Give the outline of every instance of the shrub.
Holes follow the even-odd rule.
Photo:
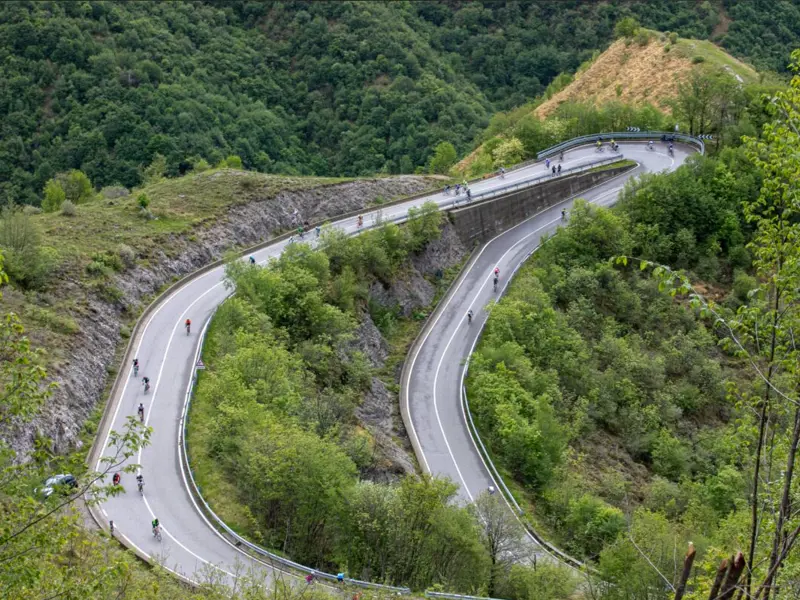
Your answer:
[[[142,209],[148,209],[149,205],[150,205],[150,201],[148,197],[144,192],[137,197],[137,202],[138,206]]]
[[[636,34],[635,39],[638,45],[645,46],[649,43],[650,39],[650,33],[644,29],[639,29]]]
[[[114,199],[127,197],[131,193],[127,188],[120,186],[107,186],[101,189],[100,193],[104,198],[109,199]]]
[[[74,169],[66,173],[58,175],[56,179],[62,187],[65,194],[65,199],[71,201],[75,204],[80,204],[88,201],[92,198],[93,192],[93,187],[87,175],[79,170]]]
[[[243,168],[242,161],[240,157],[235,155],[231,155],[221,161],[219,167],[226,168],[239,169]]]
[[[625,17],[616,24],[614,30],[614,34],[615,38],[619,38],[623,37],[629,39],[634,37],[640,30],[640,24],[634,17]]]
[[[699,64],[705,62],[705,58],[702,56],[697,55],[699,56],[693,56],[691,60],[692,64]]]
[[[430,161],[430,171],[433,173],[446,173],[457,160],[457,155],[456,150],[452,143],[448,142],[441,142],[435,147],[434,154]]]
[[[43,212],[41,208],[36,206],[30,205],[25,205],[22,209],[23,213],[27,215],[35,215],[40,214]]]
[[[139,212],[139,216],[144,219],[149,220],[154,220],[155,218],[154,214],[148,209],[143,207],[141,207]]]
[[[211,167],[209,163],[205,159],[201,158],[195,162],[193,166],[193,170],[197,172],[202,172],[210,169]]]
[[[66,196],[65,191],[61,183],[55,179],[50,179],[45,186],[43,194],[42,207],[45,212],[54,212],[60,209],[65,200]]]
[[[571,500],[569,504],[569,511],[565,523],[569,531],[573,546],[586,556],[597,556],[606,544],[613,542],[626,526],[625,518],[622,512],[618,509],[589,494],[585,494],[579,498]]]
[[[92,276],[99,277],[109,277],[113,273],[112,269],[102,262],[96,260],[92,260],[87,264],[86,269],[87,273]]]
[[[76,208],[75,204],[71,201],[67,200],[62,204],[61,209],[61,214],[65,216],[71,217],[76,215]]]
[[[677,43],[679,37],[677,33],[673,32],[668,32],[667,36],[671,44],[673,44]]]
[[[108,252],[101,253],[97,252],[92,255],[92,261],[104,264],[106,266],[115,271],[121,271],[125,268],[123,262],[119,255]]]
[[[120,244],[117,251],[119,257],[126,268],[130,268],[134,266],[136,262],[136,252],[129,246],[125,244]]]
[[[14,207],[6,207],[0,216],[0,246],[5,259],[4,266],[7,274],[11,280],[21,287],[29,289],[44,287],[57,260],[57,254],[53,248],[42,248],[40,232],[29,215]]]
[[[61,316],[50,310],[36,306],[30,306],[26,311],[26,316],[32,320],[56,333],[61,333],[73,335],[79,332],[80,328],[76,322],[70,316]]]

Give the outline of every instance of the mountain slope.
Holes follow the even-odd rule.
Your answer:
[[[722,69],[744,83],[758,82],[758,73],[751,67],[732,57],[708,41],[683,39],[677,40],[675,44],[652,37],[646,45],[620,39],[615,42],[586,69],[577,75],[572,83],[537,107],[533,113],[538,117],[550,116],[563,102],[590,102],[596,104],[618,101],[635,106],[641,106],[648,103],[667,113],[671,113],[670,101],[678,95],[678,83],[686,80],[693,70],[703,68]]]

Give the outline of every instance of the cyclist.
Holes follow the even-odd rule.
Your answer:
[[[470,309],[469,309],[467,314],[468,324],[472,324],[471,323],[473,316],[473,311]]]
[[[145,421],[144,420],[144,414],[145,410],[143,404],[144,403],[140,403],[137,409],[137,412],[141,422]]]
[[[501,179],[504,178],[505,174],[505,170],[504,167],[500,167],[500,175]]]
[[[120,473],[118,472],[114,474],[112,480],[114,485],[116,486],[120,484],[121,478]]]
[[[144,392],[145,394],[149,391],[150,387],[150,382],[149,378],[145,376],[145,377],[142,378],[142,382],[144,385]]]
[[[467,187],[466,193],[468,201],[471,200],[471,190],[468,188]]]
[[[563,208],[561,212],[561,219],[562,221],[566,221],[567,217],[567,212],[565,208]]]
[[[359,228],[363,226],[363,216],[359,215],[357,219],[357,227],[359,227]]]
[[[252,256],[249,257],[249,262],[251,265],[255,265],[256,263],[256,261],[254,257]]]
[[[557,167],[557,174],[559,174],[560,175],[562,168],[561,164],[560,163]]]
[[[494,273],[495,277],[499,277],[499,271],[500,273],[499,267],[496,266],[494,270]]]
[[[153,535],[157,536],[159,531],[160,525],[159,520],[156,516],[152,521],[151,523]]]
[[[137,484],[139,492],[143,492],[144,481],[143,480],[143,476],[140,472],[136,477]]]
[[[556,165],[553,165],[552,168],[552,175],[556,176]]]
[[[651,139],[648,143],[648,150],[653,150],[654,148],[654,143]]]
[[[445,195],[449,195],[450,189],[450,185],[446,185],[444,189],[444,193]]]
[[[545,162],[546,169],[549,169],[550,167],[550,160],[548,157]]]
[[[495,488],[493,485],[489,485],[488,488],[488,492],[490,495],[495,493]]]
[[[600,139],[598,139],[596,143],[596,151],[598,151],[598,152],[602,151],[602,143]]]
[[[304,228],[301,226],[299,226],[296,231],[299,238],[302,239],[304,238]]]
[[[316,237],[319,238],[321,234],[321,227],[319,226],[318,225],[315,229]]]
[[[673,145],[671,142],[668,149],[669,154],[672,155],[673,155],[674,152]]]
[[[134,358],[133,361],[133,369],[134,377],[138,377],[139,363],[138,358]]]
[[[559,157],[559,161],[563,161],[564,157],[564,153],[565,152],[561,151]]]
[[[610,145],[612,149],[615,149],[616,146],[615,141],[613,138],[610,141]]]
[[[187,318],[185,322],[185,326],[187,334],[188,336],[190,332],[191,323],[191,320]]]

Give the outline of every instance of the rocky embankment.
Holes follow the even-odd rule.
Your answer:
[[[72,289],[85,298],[85,309],[77,320],[80,330],[73,338],[67,353],[69,359],[51,368],[50,375],[59,386],[38,417],[31,422],[2,433],[22,460],[29,456],[37,439],[52,439],[52,450],[61,454],[77,446],[83,425],[94,409],[105,399],[103,395],[110,377],[114,377],[115,355],[120,344],[126,342],[120,332],[126,314],[138,314],[154,295],[166,285],[221,257],[229,249],[257,244],[294,227],[298,218],[313,222],[367,206],[379,197],[391,199],[420,192],[433,185],[429,178],[411,175],[322,186],[306,190],[279,192],[260,199],[256,193],[253,201],[233,207],[212,224],[166,240],[162,250],[145,262],[115,276],[113,283],[123,294],[117,301],[107,300],[91,290],[74,290],[80,283],[66,280],[56,283],[64,290]],[[400,296],[402,285],[399,281],[387,298],[394,294],[405,303],[406,299]],[[375,394],[382,395],[378,386]]]
[[[376,281],[369,289],[370,299],[386,308],[395,310],[404,317],[409,318],[419,311],[431,310],[438,289],[434,283],[444,270],[462,262],[468,253],[453,227],[447,222],[439,239],[430,244],[421,252],[411,257],[406,270],[387,287]],[[415,470],[415,457],[400,414],[397,394],[379,378],[373,376],[371,388],[356,411],[356,415],[361,425],[371,433],[375,444],[375,459],[372,467],[361,475],[378,482],[388,482]],[[388,345],[367,313],[356,333],[356,347],[361,350],[375,367],[383,366],[388,355]],[[399,389],[401,362],[393,376],[394,390]]]

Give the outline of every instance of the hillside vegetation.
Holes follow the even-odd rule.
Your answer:
[[[454,166],[454,171],[476,176],[518,161],[533,158],[539,151],[573,137],[606,131],[623,131],[632,126],[647,130],[672,131],[677,124],[680,131],[692,134],[713,134],[719,141],[708,149],[718,148],[721,140],[728,145],[740,144],[741,135],[755,135],[767,118],[764,94],[773,94],[785,86],[779,78],[760,74],[747,64],[734,58],[709,41],[679,38],[675,33],[663,34],[640,27],[632,18],[620,22],[615,30],[619,38],[606,50],[585,63],[572,75],[565,73],[554,80],[543,95],[533,102],[493,116],[489,126],[481,135],[479,146]]]
[[[681,84],[687,81],[692,71],[714,69],[729,73],[744,84],[758,83],[758,73],[750,66],[735,59],[710,42],[702,40],[678,39],[672,44],[665,36],[662,41],[653,33],[644,45],[624,39],[617,40],[590,65],[577,74],[571,83],[538,106],[532,113],[541,118],[552,115],[563,102],[602,104],[615,101],[638,107],[648,104],[656,106],[659,110],[671,114],[673,101],[677,98]]]
[[[449,141],[463,155],[494,112],[527,103],[543,93],[560,73],[571,73],[611,41],[616,21],[634,15],[644,26],[696,38],[718,36],[742,57],[756,56],[760,67],[784,71],[786,46],[797,41],[797,8],[788,2],[677,3],[669,0],[588,2],[282,2],[238,2],[4,2],[0,8],[0,202],[39,204],[48,179],[71,169],[81,169],[98,188],[110,185],[136,186],[142,182],[144,169],[161,155],[167,158],[164,173],[174,177],[202,160],[214,165],[231,153],[240,156],[246,169],[274,173],[337,176],[407,173],[427,167],[436,144]],[[728,26],[724,34],[714,32],[722,22]]]

